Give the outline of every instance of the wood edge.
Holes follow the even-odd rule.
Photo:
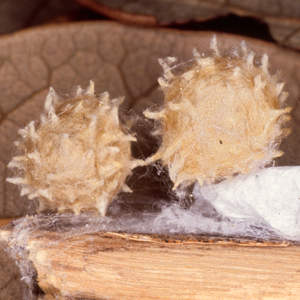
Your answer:
[[[170,247],[174,246],[199,245],[215,246],[236,247],[274,248],[299,247],[300,249],[300,245],[294,242],[288,241],[263,241],[257,240],[220,237],[181,235],[176,235],[170,236],[171,235],[148,234],[135,234],[120,232],[99,232],[97,231],[77,233],[68,232],[46,231],[37,230],[34,237],[29,237],[29,242],[40,239],[55,240],[55,241],[73,238],[76,240],[83,240],[91,237],[100,238],[108,238],[126,240],[129,242],[135,242],[147,244],[158,244]],[[67,238],[65,235],[67,232]]]
[[[175,245],[184,244],[184,245],[189,244],[212,245],[236,246],[253,247],[287,247],[295,244],[289,241],[263,241],[247,239],[229,238],[225,237],[201,236],[194,236],[190,235],[184,236],[180,235],[176,236],[177,235],[168,236],[170,235],[148,234],[134,234],[128,233],[110,232],[106,232],[102,235],[121,238],[133,241],[146,242]]]
[[[12,230],[8,229],[0,229],[0,243],[3,242],[8,243],[9,241],[10,235],[11,237]]]
[[[8,243],[9,241],[10,236],[12,232],[13,228],[10,224],[13,221],[17,219],[13,218],[6,218],[4,219],[0,219],[0,242],[3,242]]]
[[[96,235],[100,237],[108,237],[125,239],[129,241],[144,242],[168,245],[185,245],[189,244],[208,245],[237,246],[242,247],[282,247],[295,246],[300,247],[300,243],[284,240],[263,240],[246,238],[230,237],[223,237],[187,235],[176,235],[154,234],[146,234],[119,232],[100,232],[96,230],[77,232],[79,231],[59,231],[39,230],[35,230],[35,237],[30,237],[28,239],[33,239],[44,236],[50,238],[63,239],[63,237],[67,232],[69,236],[76,235],[80,237]],[[12,222],[18,220],[13,218],[7,218],[5,219],[0,219],[0,241],[8,242],[11,234],[14,228]]]
[[[2,228],[3,227],[7,225],[11,222],[18,219],[14,218],[3,218],[5,219],[0,219],[0,231]]]

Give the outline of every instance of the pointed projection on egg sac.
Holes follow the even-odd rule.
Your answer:
[[[284,125],[290,118],[291,107],[285,107],[285,101],[289,93],[282,91],[284,84],[279,79],[278,75],[269,74],[268,57],[265,53],[258,58],[248,47],[244,41],[237,47],[222,51],[218,46],[215,35],[210,42],[211,55],[204,55],[194,49],[194,59],[190,61],[176,65],[176,59],[171,57],[159,60],[164,70],[164,76],[158,80],[165,96],[165,102],[160,111],[152,111],[148,110],[144,112],[146,117],[157,120],[158,128],[155,133],[161,135],[162,143],[157,153],[148,159],[147,164],[159,160],[167,167],[175,190],[179,185],[183,187],[197,181],[200,185],[212,183],[219,179],[230,178],[237,173],[247,173],[258,169],[270,163],[275,158],[283,154],[278,148],[281,141],[291,131]]]
[[[107,92],[97,96],[94,91],[94,84],[92,80],[86,92],[79,87],[75,96],[67,99],[61,99],[51,87],[44,105],[44,113],[39,121],[33,121],[18,131],[22,138],[15,143],[20,154],[14,157],[7,167],[16,169],[18,174],[15,178],[8,178],[6,181],[19,185],[21,189],[21,195],[28,195],[29,199],[39,198],[39,211],[49,208],[57,208],[59,212],[70,210],[77,214],[82,211],[91,210],[99,211],[101,215],[105,215],[109,202],[121,191],[131,192],[129,188],[125,183],[125,179],[132,169],[141,164],[141,161],[132,159],[131,154],[131,141],[136,141],[135,137],[124,133],[119,122],[118,107],[124,98],[110,100]]]

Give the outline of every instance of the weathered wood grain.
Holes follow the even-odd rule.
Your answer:
[[[295,246],[279,247],[272,247],[240,246],[228,243],[221,245],[198,243],[173,243],[146,241],[136,241],[108,234],[81,235],[65,240],[62,234],[48,233],[38,239],[31,239],[28,244],[29,256],[38,272],[38,282],[41,288],[47,293],[57,295],[62,299],[176,299],[295,299],[300,292],[300,247]]]
[[[46,299],[108,299],[289,299],[297,299],[300,289],[300,247],[288,242],[280,243],[230,240],[230,239],[169,236],[139,235],[120,233],[100,232],[71,234],[67,232],[34,231],[29,237],[26,250],[38,274],[37,282],[47,295]]]

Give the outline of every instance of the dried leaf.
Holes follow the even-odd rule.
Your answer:
[[[60,22],[80,17],[78,15],[82,10],[81,6],[69,0],[59,1],[61,0],[49,0],[45,1],[37,0],[1,0],[0,11],[0,34],[4,34],[25,28],[51,22]]]
[[[145,25],[151,26],[156,25],[164,26],[174,23],[180,24],[194,21],[199,22],[211,20],[211,19],[232,14],[242,17],[252,17],[268,24],[270,32],[274,39],[283,45],[295,48],[300,49],[300,2],[295,0],[279,1],[267,0],[263,1],[257,0],[231,0],[227,1],[223,0],[215,0],[211,1],[203,0],[175,0],[171,1],[159,0],[143,0],[137,1],[119,0],[115,1],[107,0],[73,0],[103,15],[116,20],[127,23]]]

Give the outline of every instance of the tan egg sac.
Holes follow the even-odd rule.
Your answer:
[[[108,204],[120,190],[131,191],[124,182],[129,172],[142,162],[131,159],[131,148],[130,141],[135,141],[135,138],[124,133],[119,124],[118,107],[124,98],[110,100],[107,92],[97,97],[94,93],[94,84],[92,80],[86,92],[78,87],[76,96],[62,101],[51,87],[44,106],[45,112],[39,121],[29,123],[24,129],[20,129],[21,140],[15,143],[21,155],[13,158],[7,167],[20,169],[18,177],[6,179],[10,182],[21,186],[21,195],[28,195],[28,199],[39,198],[39,211],[47,208],[56,208],[60,211],[71,210],[77,214],[81,211],[90,210],[98,210],[101,214],[105,215]]]
[[[283,84],[276,75],[270,75],[268,68],[268,58],[266,54],[262,55],[260,62],[254,63],[255,54],[249,50],[245,42],[241,43],[240,47],[233,48],[225,53],[221,53],[217,45],[216,36],[212,37],[210,44],[212,55],[206,56],[194,50],[194,60],[174,66],[175,58],[169,58],[159,61],[164,69],[164,77],[158,80],[165,94],[165,102],[162,110],[157,112],[145,111],[146,117],[160,121],[160,128],[155,132],[162,135],[162,143],[157,153],[146,161],[149,163],[160,159],[168,167],[171,179],[174,183],[174,189],[180,185],[186,186],[196,181],[201,185],[205,183],[211,183],[217,180],[231,177],[237,173],[247,173],[266,165],[283,153],[277,150],[282,138],[290,132],[282,126],[290,117],[291,107],[283,108],[288,92],[282,92]]]

